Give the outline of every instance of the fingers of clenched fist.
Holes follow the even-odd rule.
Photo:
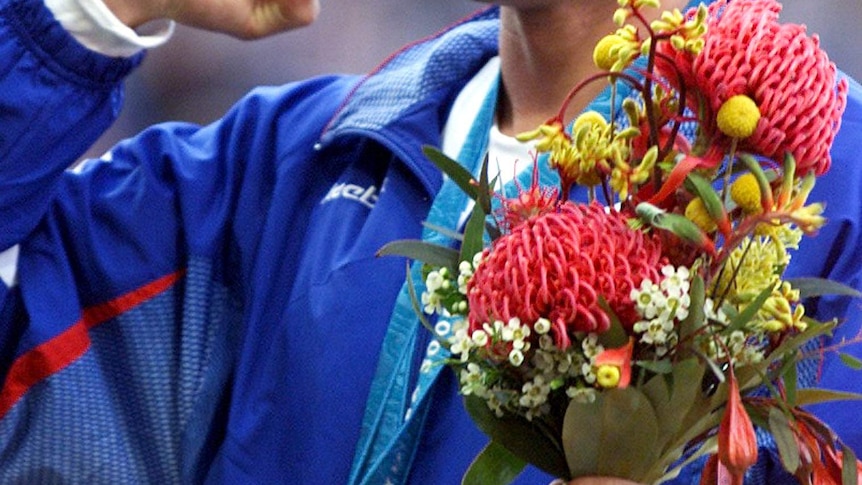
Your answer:
[[[133,28],[155,19],[168,18],[189,26],[227,34],[238,38],[251,39],[264,37],[276,33],[308,25],[314,21],[319,11],[319,0],[157,0],[145,2],[138,0],[105,0],[106,4],[121,21]]]

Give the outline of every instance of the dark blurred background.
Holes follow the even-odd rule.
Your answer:
[[[126,105],[120,118],[89,152],[87,156],[98,156],[120,139],[127,137],[154,123],[165,120],[184,120],[203,124],[215,120],[241,96],[257,85],[279,84],[320,74],[346,72],[362,73],[371,70],[390,54],[408,42],[430,34],[480,8],[481,4],[466,0],[321,0],[322,10],[318,21],[310,27],[263,40],[248,42],[179,26],[169,43],[150,52],[142,66],[127,81]],[[862,57],[859,53],[862,42],[862,0],[783,0],[782,21],[806,24],[810,33],[817,33],[832,58],[843,70],[862,80]]]

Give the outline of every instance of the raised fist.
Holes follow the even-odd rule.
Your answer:
[[[151,0],[147,1],[135,0],[104,0],[107,5],[121,21],[133,28],[152,20],[163,18],[168,18],[189,26],[222,33],[245,39],[254,39],[310,24],[316,17],[320,8],[318,0]]]

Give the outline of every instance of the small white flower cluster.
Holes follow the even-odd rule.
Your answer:
[[[737,366],[742,365],[755,364],[761,362],[764,358],[764,344],[761,340],[763,336],[758,337],[756,336],[747,335],[742,331],[736,330],[726,337],[725,345],[730,355],[731,361]]]
[[[435,313],[445,316],[456,314],[465,315],[468,311],[468,305],[466,297],[467,291],[467,285],[476,268],[481,261],[483,253],[479,252],[475,255],[472,262],[462,261],[459,265],[458,274],[454,275],[448,268],[444,267],[430,270],[425,277],[425,289],[421,296],[421,302],[425,313],[430,315]]]
[[[715,309],[715,301],[711,298],[706,297],[704,303],[704,315],[707,321],[715,322],[725,326],[729,325],[729,319],[722,308]]]
[[[636,310],[645,319],[635,323],[633,329],[635,333],[641,334],[640,342],[654,347],[657,357],[664,357],[678,342],[677,323],[688,317],[691,303],[689,294],[691,275],[688,268],[668,265],[662,268],[663,279],[658,285],[645,279],[639,288],[632,291],[630,296],[636,305]],[[752,335],[740,330],[736,330],[727,335],[712,332],[699,342],[703,351],[711,358],[721,361],[729,359],[736,365],[754,364],[763,360],[765,344],[762,335]],[[705,298],[703,309],[705,320],[726,328],[730,320],[721,308],[717,308],[714,299]]]
[[[523,414],[528,420],[546,414],[550,408],[548,400],[552,392],[564,388],[569,398],[584,401],[594,400],[596,390],[592,386],[596,379],[594,357],[604,350],[597,342],[597,335],[589,334],[579,346],[573,345],[567,350],[562,350],[556,346],[550,333],[551,321],[541,318],[531,325],[524,324],[516,317],[507,322],[497,321],[470,332],[465,322],[460,322],[449,341],[453,358],[466,365],[460,372],[461,393],[465,395],[474,395],[485,399],[490,409],[501,417],[506,409]],[[531,340],[539,342],[537,346],[531,345]],[[528,358],[531,365],[523,365]]]
[[[540,334],[549,330],[550,326],[543,330],[543,326],[537,325],[532,329],[527,325],[522,324],[519,318],[512,318],[506,323],[497,320],[491,324],[484,324],[483,328],[470,331],[466,322],[462,320],[453,328],[454,334],[450,340],[450,352],[455,356],[459,356],[461,362],[465,363],[470,360],[472,351],[477,350],[481,351],[484,359],[486,352],[492,359],[503,360],[508,359],[509,363],[515,367],[521,366],[525,359],[525,353],[530,349],[531,345],[528,339],[534,330]]]
[[[689,269],[683,266],[675,268],[671,265],[667,265],[662,268],[663,279],[658,285],[648,279],[643,280],[640,287],[632,290],[630,296],[635,305],[638,314],[644,319],[635,323],[633,327],[634,332],[641,335],[640,342],[654,346],[657,356],[663,356],[678,343],[678,334],[675,329],[676,323],[688,317],[691,300],[689,293],[691,276]]]
[[[741,366],[759,363],[764,359],[765,350],[768,346],[768,342],[767,337],[763,334],[748,334],[741,330],[734,330],[728,335],[718,335],[719,341],[712,339],[705,341],[706,347],[704,350],[709,357],[717,361],[725,361],[730,360],[736,366]]]

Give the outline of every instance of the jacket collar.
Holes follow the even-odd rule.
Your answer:
[[[337,111],[325,130],[321,142],[327,144],[341,135],[358,134],[376,139],[392,149],[400,159],[407,161],[424,159],[421,150],[423,143],[439,144],[441,131],[452,102],[463,87],[472,77],[498,51],[499,7],[493,7],[483,10],[434,35],[406,46],[385,60],[380,66],[359,81]]]

